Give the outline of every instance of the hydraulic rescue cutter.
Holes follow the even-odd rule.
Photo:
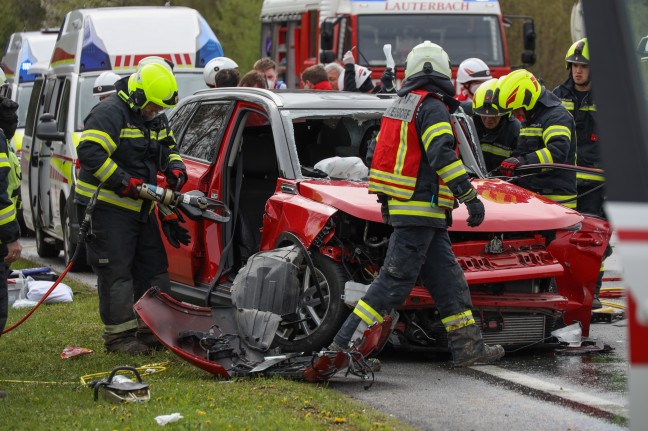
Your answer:
[[[236,276],[231,290],[232,306],[202,307],[178,301],[159,289],[151,289],[135,304],[135,311],[161,342],[171,351],[194,365],[220,377],[262,376],[279,375],[284,377],[319,382],[327,380],[342,369],[368,382],[367,387],[373,382],[372,366],[364,359],[379,352],[386,343],[392,328],[392,319],[387,315],[383,322],[370,327],[358,341],[347,351],[282,354],[271,346],[277,330],[283,325],[294,325],[299,318],[294,312],[297,307],[300,286],[297,275],[301,265],[313,265],[305,249],[295,245],[255,254]],[[145,183],[139,188],[140,196],[171,208],[176,208],[193,220],[202,219],[224,224],[230,220],[230,210],[222,202],[207,198],[200,192],[180,193]]]

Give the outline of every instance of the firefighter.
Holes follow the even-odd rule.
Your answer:
[[[19,104],[7,98],[0,97],[0,256],[2,260],[0,264],[0,336],[5,327],[8,314],[8,292],[7,279],[9,271],[9,265],[20,258],[22,247],[19,241],[20,230],[16,215],[16,208],[14,202],[10,197],[13,189],[10,179],[10,173],[12,168],[9,157],[10,153],[9,142],[15,132],[18,122],[17,110]],[[6,391],[0,391],[0,399],[7,396]],[[4,79],[0,79],[0,86],[4,85]]]
[[[566,54],[565,61],[565,66],[569,73],[568,78],[564,83],[554,89],[554,94],[560,98],[563,105],[575,118],[577,150],[576,165],[590,168],[602,168],[600,156],[600,148],[598,130],[595,116],[596,108],[592,95],[592,85],[590,79],[590,59],[588,41],[585,37],[571,45]],[[605,194],[603,176],[591,173],[581,173],[576,173],[578,198],[576,209],[580,212],[606,218],[604,207]],[[598,298],[602,282],[603,268],[602,266],[596,290],[592,308],[601,308],[601,304]]]
[[[522,123],[517,148],[512,155],[501,163],[500,172],[506,176],[512,176],[518,167],[528,164],[575,164],[575,142],[572,138],[574,125],[573,118],[553,93],[542,87],[533,74],[524,69],[519,69],[499,79],[495,97],[499,110],[512,111],[512,115],[521,119]],[[576,208],[576,177],[573,171],[561,169],[544,169],[534,174],[517,179],[517,184],[534,192],[556,201],[570,208]]]
[[[93,216],[87,251],[88,260],[98,277],[99,310],[101,319],[105,327],[103,337],[107,351],[134,354],[144,353],[159,345],[151,333],[140,327],[132,306],[149,287],[156,286],[163,290],[168,289],[167,258],[151,202],[139,199],[138,186],[144,183],[157,184],[157,171],[163,171],[169,186],[179,190],[186,181],[185,167],[175,147],[175,141],[162,112],[166,108],[174,108],[178,99],[177,82],[169,66],[154,62],[147,62],[131,75],[116,82],[117,93],[95,106],[85,120],[85,126],[77,151],[81,167],[76,187],[75,202],[85,207],[101,183]],[[176,214],[159,211],[163,231],[171,246],[190,243],[188,231],[181,226]]]
[[[491,362],[503,356],[504,351],[501,346],[490,347],[484,344],[479,327],[475,325],[469,288],[462,270],[453,254],[447,228],[451,222],[451,212],[458,201],[467,205],[469,216],[467,222],[470,227],[481,225],[485,215],[485,209],[470,181],[465,169],[455,150],[455,138],[450,121],[450,113],[457,108],[458,102],[453,98],[455,91],[452,84],[450,63],[447,53],[438,45],[425,41],[412,49],[407,58],[404,86],[398,91],[399,97],[384,115],[371,159],[369,191],[378,194],[386,210],[384,214],[394,229],[389,241],[387,256],[379,274],[335,337],[329,350],[347,350],[351,341],[355,346],[367,327],[383,320],[383,316],[402,304],[414,286],[419,277],[434,299],[446,330],[455,366],[465,366],[478,362]]]
[[[457,100],[464,102],[464,101],[471,102],[477,90],[482,83],[492,78],[490,70],[486,63],[482,60],[478,58],[469,58],[463,61],[462,61],[458,68],[456,82],[461,85],[461,89],[460,94],[456,96]]]
[[[238,69],[238,64],[233,60],[227,57],[216,57],[208,62],[203,69],[203,75],[206,85],[211,88],[226,87],[237,87],[240,77]],[[226,76],[231,77],[227,82],[221,82],[219,86],[216,77],[220,72],[227,70],[231,71],[222,75],[221,79]]]
[[[105,99],[115,92],[115,84],[121,77],[113,72],[109,71],[105,71],[100,74],[95,81],[93,87],[93,95],[98,96],[100,101]]]
[[[472,109],[475,126],[488,172],[496,171],[504,160],[510,157],[512,152],[516,148],[520,130],[520,122],[508,112],[501,112],[494,100],[494,94],[499,80],[493,78],[482,83],[475,93],[472,102]]]

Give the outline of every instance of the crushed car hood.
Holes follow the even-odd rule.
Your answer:
[[[507,232],[549,230],[572,226],[580,222],[583,218],[577,211],[569,209],[550,200],[517,186],[498,179],[472,180],[486,208],[486,216],[484,222],[477,228],[468,228],[466,221],[468,214],[465,205],[461,205],[452,212],[453,231],[468,230],[472,232],[487,231]],[[380,207],[375,195],[368,193],[368,183],[342,180],[305,180],[299,183],[299,191],[302,196],[331,206],[355,217],[375,222],[382,222]]]

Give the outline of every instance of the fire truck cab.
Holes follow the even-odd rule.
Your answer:
[[[510,72],[512,66],[505,36],[505,27],[514,19],[522,19],[524,50],[522,54],[522,64],[529,66],[535,62],[535,33],[533,20],[529,17],[503,17],[498,0],[423,1],[419,0],[322,0],[318,1],[298,0],[264,0],[262,10],[261,55],[271,57],[277,63],[280,73],[290,88],[296,87],[301,73],[305,68],[318,62],[327,63],[341,60],[345,52],[353,48],[357,63],[372,69],[372,79],[377,80],[384,71],[386,64],[383,48],[384,44],[391,44],[393,57],[400,70],[396,78],[403,79],[402,69],[407,55],[414,46],[426,39],[440,45],[448,52],[455,73],[458,66],[464,59],[475,57],[482,59],[491,67],[493,75],[497,77]]]
[[[196,10],[183,7],[119,7],[75,10],[67,13],[55,45],[50,64],[51,70],[44,79],[36,80],[29,106],[23,145],[21,192],[24,200],[24,216],[26,226],[35,232],[38,255],[42,257],[55,257],[63,248],[67,265],[75,250],[78,227],[72,197],[78,169],[76,147],[79,143],[85,117],[99,100],[93,93],[94,80],[104,71],[109,70],[126,77],[134,72],[140,60],[153,55],[166,58],[175,64],[174,73],[178,83],[180,98],[205,87],[202,69],[210,59],[224,55],[220,43],[206,21]],[[74,266],[83,267],[83,263],[77,259]]]

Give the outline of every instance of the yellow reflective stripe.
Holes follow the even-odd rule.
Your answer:
[[[442,323],[443,323],[447,332],[451,332],[451,331],[465,327],[476,323],[475,322],[471,310],[467,310],[467,311],[452,315],[442,319]]]
[[[375,310],[371,306],[361,299],[355,307],[353,312],[359,317],[368,325],[370,326],[376,322],[381,323],[383,322],[383,317]]]
[[[389,200],[388,205],[390,215],[396,215],[417,216],[433,218],[445,219],[446,215],[445,210],[440,208],[431,206],[430,202],[420,201],[405,201]]]
[[[112,191],[105,189],[101,189],[99,193],[98,200],[120,207],[130,210],[139,212],[141,210],[142,202],[141,200],[137,200],[127,197],[123,197]],[[80,195],[91,198],[98,186],[96,186],[78,179],[75,191]]]
[[[182,159],[180,155],[173,153],[169,155],[169,161],[178,161],[182,162]]]
[[[13,221],[16,217],[16,211],[15,206],[12,201],[8,206],[3,209],[0,210],[0,225],[4,225]]]
[[[477,196],[477,193],[475,189],[473,188],[472,188],[466,192],[458,197],[459,201],[463,203],[464,202],[473,198]]]
[[[555,126],[550,126],[546,129],[544,131],[542,135],[543,136],[543,140],[545,144],[555,136],[565,136],[569,139],[571,139],[571,131],[568,127],[559,125],[553,125]]]
[[[156,136],[158,140],[162,140],[168,137],[173,137],[173,131],[164,129],[156,133]]]
[[[120,138],[135,138],[144,137],[144,135],[140,129],[134,128],[125,128],[120,130]]]
[[[404,165],[405,158],[407,151],[407,134],[408,122],[402,121],[400,129],[400,137],[395,166],[394,171],[395,174],[400,175],[402,172]]]
[[[490,144],[484,143],[482,143],[481,146],[482,152],[488,153],[503,157],[510,157],[512,151]]]
[[[439,206],[447,208],[452,208],[454,204],[454,197],[451,191],[447,185],[443,184],[439,184],[439,190],[437,200]]]
[[[416,178],[402,175],[398,175],[376,169],[371,169],[370,177],[379,180],[385,181],[396,184],[412,187],[416,187]]]
[[[370,181],[369,186],[369,192],[376,193],[384,193],[391,196],[398,198],[404,199],[408,199],[413,195],[413,190],[406,190],[400,189],[396,187],[385,184],[379,183],[375,183]]]
[[[138,324],[137,319],[135,319],[116,325],[105,325],[105,332],[107,333],[114,334],[136,329],[138,328]]]
[[[446,122],[441,122],[430,126],[425,130],[422,136],[422,140],[424,144],[425,151],[427,151],[429,146],[434,139],[439,136],[445,134],[449,134],[453,136],[453,131],[450,123]]]
[[[561,103],[563,107],[564,107],[568,110],[573,111],[575,106],[574,102],[573,101],[565,100],[561,100]]]
[[[597,111],[596,106],[597,105],[587,105],[589,106],[584,106],[579,108],[580,111],[588,111],[595,112]]]
[[[102,164],[100,168],[95,171],[93,175],[97,178],[102,182],[106,181],[114,172],[118,167],[116,163],[109,158]]]
[[[0,167],[11,167],[7,154],[3,152],[0,152]]]
[[[543,148],[545,149],[538,150],[534,153],[538,156],[539,162],[539,163],[544,164],[549,164],[553,163],[553,158],[551,153],[549,149],[547,148]]]
[[[526,127],[520,130],[520,136],[527,136],[532,137],[536,136],[538,137],[542,136],[542,128],[538,128]]]
[[[116,150],[117,146],[110,136],[106,133],[102,131],[94,129],[90,129],[82,132],[81,139],[83,141],[89,141],[94,142],[100,144],[110,156]]]
[[[576,199],[576,195],[561,195],[543,194],[544,197],[552,200],[557,202],[566,207],[573,209],[575,209],[577,204]],[[564,200],[570,200],[570,202],[562,203],[562,201],[566,201]]]
[[[583,173],[578,172],[576,175],[577,179],[595,181],[603,182],[605,180],[604,176],[600,175],[593,174]]]
[[[442,178],[445,183],[448,183],[454,179],[458,178],[462,175],[467,174],[463,164],[460,159],[456,161],[447,165],[441,169],[437,170],[437,174]]]

